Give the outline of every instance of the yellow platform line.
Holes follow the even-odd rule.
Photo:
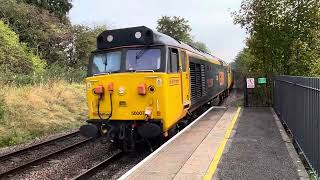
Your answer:
[[[234,116],[230,125],[224,137],[224,139],[220,146],[219,147],[208,169],[204,177],[203,176],[203,180],[211,180],[211,179],[215,172],[217,168],[219,162],[223,153],[225,146],[231,134],[233,128],[238,118],[241,108],[242,107],[238,107],[238,108],[235,115]]]

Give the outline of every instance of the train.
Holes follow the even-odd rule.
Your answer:
[[[232,67],[221,59],[162,33],[157,32],[144,26],[136,27],[103,31],[97,38],[97,49],[92,52],[89,60],[87,78],[85,79],[88,110],[88,119],[86,124],[80,127],[80,131],[84,136],[93,138],[104,137],[109,141],[126,151],[133,151],[137,144],[142,142],[147,144],[152,149],[156,142],[167,139],[191,121],[190,116],[203,106],[210,105],[216,99],[221,100],[229,94],[233,85]]]

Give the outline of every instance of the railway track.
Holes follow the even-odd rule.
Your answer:
[[[121,158],[124,153],[120,150],[118,150],[115,152],[110,156],[99,163],[95,165],[91,168],[86,170],[77,176],[71,179],[74,180],[84,180],[89,178],[96,174],[99,171],[105,168],[109,165],[110,165],[114,162],[120,158]]]
[[[51,140],[50,140],[37,144],[33,146],[22,149],[11,153],[0,156],[0,179],[5,178],[11,175],[13,175],[29,167],[33,166],[42,161],[45,161],[71,149],[75,148],[86,143],[92,139],[87,139],[80,136],[79,131],[77,131]]]

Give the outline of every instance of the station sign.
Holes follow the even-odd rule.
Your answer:
[[[255,88],[255,79],[253,78],[248,78],[246,79],[247,89],[251,89]]]
[[[263,77],[264,78],[258,78],[258,84],[266,84],[267,82],[267,78]]]

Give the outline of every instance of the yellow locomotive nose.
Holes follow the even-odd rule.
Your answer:
[[[162,84],[156,83],[162,79],[163,74],[159,73],[142,72],[140,73],[133,73],[111,74],[91,77],[87,78],[87,89],[87,96],[89,111],[89,119],[96,120],[104,119],[108,118],[108,115],[112,113],[110,120],[129,121],[144,121],[147,119],[155,119],[159,120],[163,118],[161,112],[164,105],[163,93],[164,93]],[[103,98],[100,98],[101,94],[103,94]],[[101,117],[99,117],[98,108]]]

